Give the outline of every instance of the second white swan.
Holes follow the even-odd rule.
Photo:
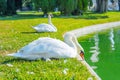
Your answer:
[[[40,24],[36,26],[31,27],[36,30],[38,32],[57,32],[57,28],[52,24],[51,19],[51,14],[48,14],[48,24],[44,23]]]

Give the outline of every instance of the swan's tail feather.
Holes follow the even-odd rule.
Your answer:
[[[23,56],[19,53],[13,53],[11,54],[7,54],[7,56],[17,57],[21,57]]]
[[[39,29],[35,26],[30,26],[35,30]]]
[[[7,56],[14,56],[14,54],[7,54]]]
[[[39,28],[36,26],[32,26],[32,28],[38,32],[39,32]]]
[[[37,29],[33,26],[30,26],[34,29]]]

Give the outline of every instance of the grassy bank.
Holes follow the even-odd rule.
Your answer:
[[[67,80],[65,79],[72,80],[86,80],[90,77],[94,77],[90,75],[90,74],[87,70],[81,63],[74,59],[68,59],[54,60],[50,62],[40,61],[42,60],[34,61],[27,61],[16,59],[9,57],[4,56],[4,55],[9,53],[16,52],[16,51],[30,42],[40,37],[50,37],[59,39],[63,40],[63,39],[62,35],[66,32],[71,30],[83,27],[90,25],[115,21],[119,21],[120,19],[119,17],[120,13],[120,12],[108,12],[110,13],[98,14],[91,14],[87,13],[83,16],[70,16],[72,17],[57,16],[57,15],[54,17],[52,19],[53,24],[57,27],[58,31],[59,32],[53,33],[37,33],[30,27],[42,23],[47,23],[47,18],[43,18],[38,14],[33,15],[33,13],[30,13],[29,15],[25,13],[19,13],[19,15],[15,16],[4,17],[0,17],[0,80],[2,79],[5,80],[15,80],[13,79],[20,80],[63,80]]]

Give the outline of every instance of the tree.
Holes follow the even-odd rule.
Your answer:
[[[63,13],[61,14],[67,15],[71,15],[72,11],[75,10],[76,6],[75,5],[75,1],[77,0],[64,0],[66,1],[60,0],[60,7],[59,7],[61,12]]]
[[[15,8],[16,10],[19,9],[21,10],[22,8],[22,0],[15,0]]]
[[[15,4],[15,0],[7,0],[6,4],[7,2],[7,9],[5,14],[8,15],[12,15],[16,14]]]
[[[22,7],[22,0],[0,0],[0,15],[12,15],[16,14],[16,10]]]
[[[6,4],[6,1],[4,0],[0,0],[0,15],[4,15],[6,11],[6,6],[7,8]]]
[[[53,11],[55,7],[56,3],[55,5],[56,1],[57,0],[32,0],[34,4],[36,10],[38,10],[40,7],[44,13],[45,16],[49,11]]]
[[[56,5],[57,0],[48,0],[49,2],[49,9],[50,7],[49,11],[54,11],[55,7],[57,7],[57,3]]]
[[[66,15],[71,15],[72,14],[76,15],[81,13],[82,12],[87,10],[88,2],[88,0],[32,0],[34,4],[36,10],[38,10],[40,7],[44,13],[45,16],[49,11],[53,11],[56,7],[59,8],[59,9],[61,13],[61,14]]]
[[[120,10],[120,0],[118,0],[119,12]]]
[[[108,0],[96,0],[97,8],[96,12],[102,13],[107,11]]]
[[[88,0],[89,6],[93,6],[93,4],[92,0]]]
[[[87,10],[88,2],[88,0],[68,0],[62,1],[64,0],[59,0],[60,2],[60,6],[59,7],[62,14],[66,15],[70,15],[72,12],[73,15],[77,15],[81,13],[82,13],[82,12]]]
[[[80,12],[81,14],[83,11],[86,11],[88,6],[88,0],[78,0],[78,9]],[[81,11],[82,11],[82,12],[81,12]]]

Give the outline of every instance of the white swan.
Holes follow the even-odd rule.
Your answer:
[[[51,19],[51,14],[48,14],[48,24],[44,23],[40,24],[36,26],[31,27],[36,30],[38,32],[57,32],[57,28],[52,24]]]
[[[80,44],[78,42],[76,38],[73,34],[69,33],[66,33],[64,36],[64,38],[65,42],[61,41],[60,40],[47,37],[43,37],[36,40],[32,42],[20,49],[17,53],[9,54],[8,55],[8,56],[12,56],[21,58],[30,60],[34,60],[42,58],[46,59],[53,58],[76,58],[80,60],[83,60],[84,58],[84,53],[83,53],[84,51]]]

